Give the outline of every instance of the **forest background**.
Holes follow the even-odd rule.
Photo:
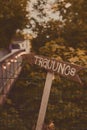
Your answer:
[[[4,1],[0,1],[0,48],[8,48],[9,45],[14,37],[20,36],[23,37],[24,32],[32,33],[33,37],[31,41],[31,51],[37,54],[42,55],[72,63],[83,66],[85,69],[79,73],[81,79],[84,84],[83,86],[74,82],[68,80],[57,75],[55,75],[55,79],[53,81],[52,87],[51,91],[47,110],[46,114],[45,123],[48,124],[51,119],[54,122],[56,130],[86,130],[87,128],[87,69],[87,0],[61,0],[57,1],[57,0],[53,2],[50,0],[50,3],[45,0],[40,1],[40,0],[35,1],[28,0],[30,1],[24,0],[14,0],[16,1],[10,0],[6,1],[2,0]],[[44,70],[36,66],[30,66],[27,59],[23,63],[23,68],[21,73],[17,81],[16,81],[9,94],[4,105],[0,107],[0,130],[31,130],[36,123],[38,115],[43,90],[47,72]]]

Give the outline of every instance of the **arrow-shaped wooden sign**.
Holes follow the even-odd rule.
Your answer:
[[[43,68],[44,68],[49,71],[52,72],[56,73],[62,76],[74,81],[79,83],[82,84],[82,81],[81,81],[79,76],[78,73],[80,70],[84,69],[84,68],[80,66],[75,64],[71,64],[67,62],[65,62],[58,60],[53,59],[41,56],[35,55],[31,53],[31,54],[28,55],[29,60],[30,64],[35,64]]]
[[[83,67],[73,64],[67,63],[69,62],[64,62],[62,61],[49,58],[41,56],[35,55],[31,53],[31,54],[25,56],[28,60],[29,58],[29,64],[33,64],[32,65],[34,64],[39,66],[47,70],[48,70],[48,71],[45,84],[42,98],[40,109],[38,118],[36,126],[36,130],[42,130],[45,116],[48,102],[49,97],[52,83],[53,78],[54,74],[55,73],[56,73],[71,80],[75,81],[81,84],[82,84],[82,81],[81,81],[79,76],[78,73],[80,70],[84,69]]]

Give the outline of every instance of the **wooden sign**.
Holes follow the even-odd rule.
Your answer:
[[[72,64],[71,64],[67,62],[60,61],[53,59],[51,59],[46,57],[30,54],[28,55],[29,57],[28,56],[30,63],[35,64],[43,68],[44,68],[50,72],[53,72],[58,74],[69,79],[77,82],[81,84],[82,84],[82,80],[81,82],[79,75],[78,74],[79,71],[83,69],[84,68],[78,65]]]
[[[45,117],[47,106],[50,93],[52,82],[54,74],[55,73],[56,73],[71,80],[75,81],[81,84],[82,84],[82,82],[79,77],[78,72],[83,69],[83,67],[73,64],[68,63],[66,62],[60,61],[53,59],[48,58],[46,57],[35,55],[31,53],[32,54],[30,54],[27,56],[25,57],[29,59],[29,63],[32,64],[38,65],[39,66],[47,70],[48,70],[48,71],[47,75],[44,89],[41,103],[39,114],[36,126],[36,130],[41,130],[43,129],[43,125]]]

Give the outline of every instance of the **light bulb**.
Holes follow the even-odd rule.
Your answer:
[[[7,61],[7,65],[10,65],[12,63],[8,62]]]
[[[15,64],[17,61],[18,60],[14,60]]]
[[[6,69],[6,66],[4,65],[3,64],[3,69],[7,70]]]
[[[11,62],[13,62],[13,59],[11,59]]]
[[[14,57],[17,59],[18,57],[18,55]]]

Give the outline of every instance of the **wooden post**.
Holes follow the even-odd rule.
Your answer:
[[[45,117],[47,106],[50,93],[52,82],[54,74],[49,72],[48,71],[47,75],[44,89],[42,99],[39,113],[37,122],[36,126],[36,130],[42,130],[43,125]]]

